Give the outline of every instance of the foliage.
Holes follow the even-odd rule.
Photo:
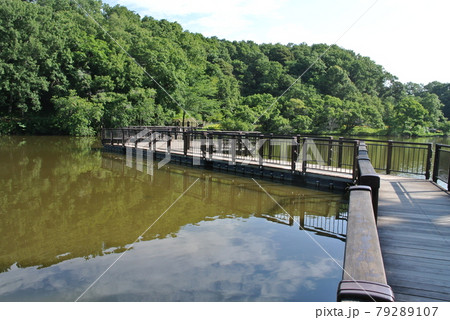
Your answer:
[[[57,111],[56,118],[57,124],[64,132],[68,132],[70,135],[81,136],[86,136],[93,135],[97,124],[100,120],[103,114],[103,108],[101,104],[91,102],[76,95],[75,91],[71,89],[69,97],[63,97],[55,98],[52,100]]]
[[[97,0],[78,0],[79,6],[72,0],[0,0],[0,133],[33,133],[83,135],[93,135],[103,127],[114,127],[134,125],[162,125],[189,119],[204,123],[209,127],[230,130],[255,130],[278,133],[315,133],[336,132],[350,134],[363,128],[387,131],[394,134],[425,134],[433,128],[447,132],[450,113],[450,84],[435,82],[425,85],[411,83],[403,84],[370,59],[334,45],[318,44],[257,44],[251,41],[229,41],[206,37],[186,31],[177,23],[141,16],[119,5],[112,7]],[[103,30],[90,17],[102,25]]]

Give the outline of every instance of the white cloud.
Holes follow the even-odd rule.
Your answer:
[[[270,223],[263,219],[252,218],[244,221],[232,219],[222,219],[199,223],[199,226],[188,225],[182,228],[175,238],[168,238],[139,242],[87,292],[81,301],[98,300],[144,300],[148,301],[181,300],[195,301],[246,300],[267,300],[271,301],[295,299],[300,295],[306,299],[315,294],[316,299],[329,300],[334,298],[334,289],[341,275],[341,269],[300,230]],[[22,269],[15,266],[8,272],[0,274],[0,296],[5,300],[34,300],[73,301],[117,258],[119,254],[110,254],[91,259],[75,258],[47,268],[39,269],[33,267]],[[320,238],[321,245],[329,249],[336,245],[338,260],[342,259],[344,244],[336,240]],[[281,236],[286,237],[284,241],[274,241]]]

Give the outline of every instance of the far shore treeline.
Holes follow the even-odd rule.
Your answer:
[[[112,7],[97,0],[36,0],[32,1],[0,0],[0,134],[49,134],[94,135],[102,128],[136,125],[168,125],[178,121],[198,121],[208,128],[234,130],[254,130],[277,133],[310,133],[427,135],[436,132],[446,134],[450,133],[450,83],[432,82],[428,84],[403,83],[369,58],[334,45],[321,57],[329,45],[323,44],[308,45],[298,40],[298,44],[259,44],[249,41],[230,41],[207,37],[186,31],[177,23],[140,16],[122,6]],[[82,10],[84,9],[109,33],[111,38]],[[300,80],[292,84],[304,72]]]

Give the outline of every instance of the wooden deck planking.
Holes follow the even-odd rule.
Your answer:
[[[436,299],[433,299],[421,296],[416,296],[412,294],[405,295],[403,294],[398,293],[396,296],[396,300],[402,302],[402,301],[413,302],[431,302],[440,301]]]
[[[394,290],[397,301],[450,301],[450,194],[429,181],[395,176],[382,176],[380,192],[378,216],[378,227],[380,243],[388,282]]]

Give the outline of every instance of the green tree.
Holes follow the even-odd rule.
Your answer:
[[[442,110],[443,105],[436,94],[431,94],[426,92],[421,95],[419,99],[420,102],[427,112],[425,119],[429,126],[435,128],[439,127],[439,122],[445,121],[445,119]]]
[[[101,104],[91,102],[77,96],[75,91],[71,89],[69,97],[60,97],[53,99],[53,102],[57,111],[56,120],[56,125],[63,133],[78,136],[87,136],[94,135],[99,126],[103,111]]]
[[[184,119],[186,109],[194,121],[212,122],[225,128],[253,129],[252,123],[257,120],[257,129],[262,131],[285,132],[350,132],[357,126],[381,128],[386,125],[394,133],[425,134],[427,127],[446,128],[446,117],[450,117],[450,84],[432,82],[425,86],[413,83],[404,84],[370,59],[334,45],[318,44],[257,44],[251,41],[227,41],[188,32],[179,24],[146,16],[142,17],[122,6],[110,6],[98,0],[36,0],[30,1],[0,0],[0,132],[56,133],[91,134],[102,126],[114,127],[119,126],[153,124],[170,124],[175,119]],[[85,10],[100,24],[101,28],[85,14]],[[61,121],[64,115],[72,120],[66,124]]]
[[[225,130],[250,131],[254,130],[253,122],[257,120],[257,113],[251,108],[246,105],[238,105],[232,110],[226,110],[224,119],[221,122],[221,128]]]
[[[439,98],[443,105],[442,109],[443,113],[446,118],[450,118],[450,83],[442,83],[435,81],[430,83],[425,86],[425,89],[430,93],[436,94]]]
[[[130,103],[131,108],[127,109],[130,115],[130,122],[135,125],[155,125],[162,124],[156,121],[158,113],[163,114],[162,109],[155,106],[155,98],[156,90],[154,89],[135,88],[130,91],[128,95],[128,100]]]
[[[413,97],[406,97],[401,100],[394,108],[394,119],[393,123],[396,127],[395,131],[396,130],[400,129],[400,133],[410,135],[417,135],[423,132],[424,127],[426,123],[427,110]]]
[[[341,99],[354,99],[358,93],[357,89],[350,79],[347,72],[339,66],[335,65],[327,70],[326,74],[320,79],[319,84],[319,88],[323,94],[332,96],[337,97]]]

